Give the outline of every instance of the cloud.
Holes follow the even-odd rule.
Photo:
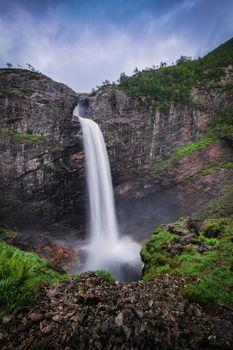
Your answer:
[[[186,1],[176,2],[174,7],[168,7],[166,11],[157,11],[153,12],[143,11],[136,13],[125,22],[112,20],[107,17],[101,11],[101,17],[94,18],[94,10],[88,12],[91,16],[83,17],[83,11],[78,12],[67,7],[67,3],[59,1],[57,8],[47,6],[42,15],[35,15],[35,12],[30,12],[27,8],[17,5],[10,11],[0,15],[0,64],[4,66],[7,61],[17,64],[23,65],[28,62],[45,74],[58,81],[65,83],[77,91],[89,91],[98,84],[107,79],[111,81],[117,79],[122,71],[131,75],[136,66],[141,69],[147,66],[158,65],[162,60],[170,63],[182,55],[196,56],[200,50],[200,37],[207,39],[208,35],[199,34],[195,35],[193,28],[189,28],[186,17],[191,16],[193,10],[198,19],[198,0]],[[226,21],[227,25],[232,28],[230,21]]]

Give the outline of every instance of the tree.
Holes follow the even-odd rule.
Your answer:
[[[14,66],[9,62],[7,62],[6,65],[8,68],[12,68]]]
[[[111,83],[109,80],[105,79],[105,81],[101,84],[105,86],[107,85],[110,85]]]
[[[185,56],[181,55],[181,56],[177,61],[176,59],[176,64],[179,65],[184,64],[182,63],[188,62],[192,60],[192,57],[188,56]]]
[[[123,71],[120,75],[120,76],[119,80],[120,84],[124,84],[127,80],[127,76]]]
[[[27,68],[33,72],[36,72],[36,70],[31,64],[27,63],[26,62],[26,66],[29,67]]]
[[[165,62],[161,62],[160,64],[160,68],[168,66],[167,65],[167,63]]]

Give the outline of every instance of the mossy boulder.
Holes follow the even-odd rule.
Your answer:
[[[209,305],[216,305],[220,303],[233,304],[233,273],[232,269],[233,263],[233,244],[232,240],[233,222],[233,218],[216,219],[206,220],[198,223],[190,219],[184,218],[172,224],[160,226],[150,237],[146,245],[141,252],[141,257],[145,264],[142,275],[143,280],[151,280],[160,275],[168,274],[172,275],[185,277],[187,281],[187,285],[183,291],[184,295],[190,300]],[[199,230],[197,232],[197,226],[199,226]]]

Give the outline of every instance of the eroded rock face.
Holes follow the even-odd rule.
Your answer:
[[[169,111],[154,110],[150,107],[145,98],[131,98],[121,91],[99,91],[94,95],[80,94],[80,101],[81,111],[83,115],[93,119],[99,123],[103,131],[108,148],[117,202],[119,217],[124,231],[145,236],[159,223],[174,220],[182,215],[187,215],[198,209],[221,192],[224,186],[233,180],[232,173],[225,169],[222,163],[232,161],[232,148],[223,142],[210,145],[175,162],[171,162],[170,166],[158,171],[153,171],[153,165],[159,159],[167,159],[176,150],[191,142],[198,140],[206,131],[210,122],[217,116],[220,110],[231,104],[229,97],[222,91],[209,91],[194,89],[192,93],[192,103],[188,105],[182,104],[171,104]],[[217,167],[208,172],[203,170],[213,167]]]
[[[143,167],[153,163],[155,156],[166,157],[174,150],[181,147],[191,140],[196,140],[206,130],[210,117],[206,109],[202,111],[181,104],[175,105],[171,105],[169,111],[163,112],[159,109],[153,110],[149,105],[145,98],[134,98],[128,97],[123,91],[99,91],[96,95],[92,96],[84,95],[80,94],[80,104],[84,106],[83,110],[83,114],[99,123],[104,134],[108,146],[114,179],[116,184],[129,179],[143,171]]]
[[[166,159],[176,150],[188,143],[197,140],[205,131],[220,109],[232,103],[224,92],[193,90],[192,95],[193,104],[171,104],[169,111],[153,110],[144,98],[131,98],[121,91],[100,90],[94,95],[82,94],[78,95],[66,86],[55,82],[43,75],[25,70],[3,69],[0,73],[0,180],[1,196],[0,221],[22,227],[32,225],[33,229],[48,226],[54,228],[57,233],[67,225],[74,226],[85,222],[84,181],[84,159],[80,142],[81,134],[77,119],[72,119],[73,110],[79,101],[81,115],[96,120],[103,131],[108,149],[116,195],[118,212],[123,232],[147,236],[149,232],[159,223],[172,221],[180,216],[189,214],[220,193],[225,185],[232,181],[232,173],[224,168],[224,162],[232,162],[232,143],[218,142],[171,163],[169,167],[153,172],[153,166],[158,158]],[[212,171],[203,171],[212,166]]]
[[[83,194],[83,165],[80,142],[80,130],[78,124],[72,121],[73,111],[78,102],[78,95],[67,86],[55,82],[43,75],[25,70],[9,69],[11,70],[0,69],[0,76],[0,180],[1,196],[0,203],[0,217],[1,221],[23,227],[28,226],[39,227],[52,226],[59,231],[59,225],[76,221],[78,216],[83,208],[81,192]]]

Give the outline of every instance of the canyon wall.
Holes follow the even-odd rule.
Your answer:
[[[171,104],[169,110],[153,109],[144,97],[137,98],[129,97],[122,91],[105,88],[92,95],[80,94],[80,103],[82,115],[93,119],[99,123],[104,133],[108,147],[120,221],[123,225],[123,231],[141,236],[146,236],[148,231],[152,230],[159,223],[174,220],[180,216],[189,214],[199,209],[206,203],[221,193],[225,185],[231,182],[233,178],[229,165],[233,158],[231,143],[227,140],[218,140],[208,143],[196,151],[172,161],[171,157],[179,150],[191,143],[197,143],[205,137],[209,126],[218,116],[221,111],[231,106],[232,97],[222,89],[213,89],[209,91],[202,89],[193,89],[191,95],[191,103],[183,103]],[[232,80],[232,70],[228,78]]]
[[[78,95],[65,85],[57,83],[41,74],[21,69],[0,69],[0,189],[1,193],[0,202],[0,220],[4,223],[16,225],[20,227],[31,227],[36,228],[49,226],[59,231],[59,225],[65,226],[67,222],[76,222],[78,217],[83,210],[82,196],[83,192],[83,162],[79,159],[83,157],[80,151],[80,133],[79,126],[72,121],[74,109],[78,102]]]
[[[118,213],[122,231],[142,238],[159,223],[173,220],[181,215],[185,215],[197,210],[204,204],[222,192],[225,185],[233,180],[230,163],[232,162],[232,143],[228,140],[217,140],[175,159],[172,155],[190,143],[195,143],[204,137],[209,125],[217,118],[220,111],[231,106],[232,96],[223,89],[214,89],[207,91],[203,89],[193,89],[191,95],[191,103],[171,103],[169,109],[165,110],[151,107],[149,102],[143,97],[130,97],[124,92],[116,89],[104,88],[93,94],[77,94],[66,86],[55,82],[41,74],[22,69],[0,69],[0,183],[1,193],[0,218],[1,222],[21,227],[46,228],[58,232],[70,227],[80,228],[85,221],[85,200],[84,161],[81,141],[81,132],[77,118],[72,117],[75,106],[79,103],[81,116],[92,118],[101,126],[108,148],[115,189]],[[232,69],[228,75],[228,79],[232,79]]]

